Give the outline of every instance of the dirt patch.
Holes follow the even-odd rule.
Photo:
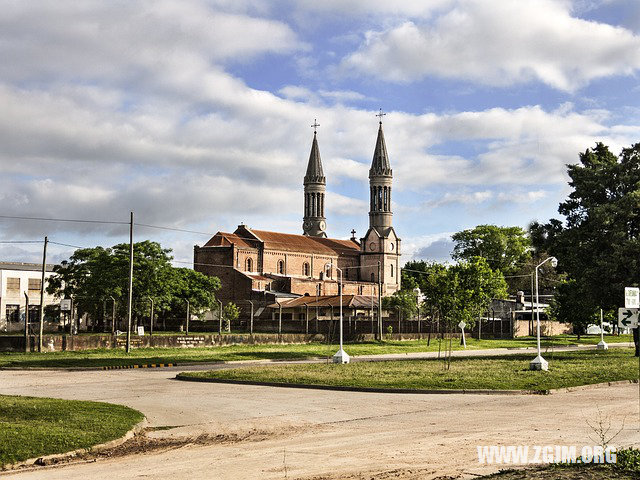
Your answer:
[[[210,434],[202,434],[195,436],[169,437],[153,438],[149,437],[149,433],[177,428],[177,426],[165,426],[163,427],[150,427],[145,429],[120,445],[109,449],[99,451],[83,453],[63,458],[41,459],[34,464],[36,467],[46,467],[59,466],[77,463],[88,463],[106,459],[118,458],[133,455],[149,454],[178,449],[187,446],[223,445],[244,442],[259,442],[271,438],[288,434],[283,430],[273,431],[253,429],[240,433]],[[34,466],[26,466],[22,468],[18,468],[14,471],[34,469]]]

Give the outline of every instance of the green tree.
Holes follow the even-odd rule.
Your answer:
[[[530,228],[533,244],[538,251],[546,251],[559,259],[559,268],[574,282],[564,289],[570,289],[572,294],[560,295],[557,301],[558,318],[574,322],[577,318],[568,316],[570,312],[592,312],[600,308],[610,310],[622,304],[624,286],[640,285],[640,143],[622,150],[619,156],[613,155],[605,145],[597,143],[595,147],[580,154],[578,164],[568,165],[569,185],[573,188],[567,200],[560,204],[558,212],[566,218],[564,222],[554,218],[545,224],[534,222]]]
[[[550,318],[565,323],[571,323],[575,334],[577,335],[579,340],[581,335],[586,333],[588,325],[595,323],[599,323],[599,318],[598,313],[592,303],[584,301],[585,293],[581,290],[582,284],[572,279],[560,284],[547,312]]]
[[[392,295],[388,297],[384,297],[382,302],[383,308],[389,311],[397,313],[399,311],[402,318],[407,319],[412,318],[417,312],[417,296],[413,289],[407,288],[403,288]]]
[[[232,330],[231,329],[231,324],[236,321],[239,317],[240,311],[239,307],[235,303],[230,302],[223,307],[222,314],[224,324],[224,328],[228,331]]]
[[[530,257],[531,243],[527,232],[519,227],[501,227],[494,225],[479,225],[474,228],[461,231],[451,236],[455,244],[451,257],[455,260],[471,260],[475,257],[482,257],[486,259],[489,267],[493,270],[499,270],[505,275],[511,275]]]
[[[70,258],[54,268],[56,275],[50,281],[46,291],[59,297],[74,297],[76,305],[80,314],[87,313],[94,319],[101,318],[103,301],[113,296],[116,300],[120,317],[124,316],[127,304],[129,273],[129,244],[119,244],[110,248],[96,247],[76,250]],[[148,314],[147,297],[153,298],[156,310],[160,315],[165,314],[173,308],[183,308],[185,298],[189,300],[196,311],[212,307],[215,300],[214,293],[220,286],[219,280],[185,268],[176,268],[171,265],[171,250],[162,248],[157,242],[143,241],[134,244],[134,261],[133,284],[134,301],[132,314],[136,319]]]

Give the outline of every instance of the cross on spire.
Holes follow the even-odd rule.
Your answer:
[[[387,114],[383,112],[381,108],[379,109],[379,113],[374,116],[379,117],[379,123],[382,124],[382,117],[386,115]]]
[[[321,125],[317,123],[317,119],[314,119],[314,124],[311,125],[312,128],[314,128],[314,134],[318,133],[317,132],[317,127],[318,127]]]

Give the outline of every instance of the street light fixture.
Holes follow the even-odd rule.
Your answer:
[[[550,261],[553,268],[557,267],[558,262],[555,257],[549,257],[535,267],[535,279],[536,301],[537,332],[537,352],[538,354],[536,358],[530,362],[530,370],[539,370],[548,371],[548,362],[542,357],[541,352],[540,329],[540,315],[539,317],[540,309],[539,299],[538,282],[538,268],[548,261]]]
[[[350,358],[348,354],[344,351],[343,346],[343,322],[342,291],[343,287],[342,278],[342,269],[335,267],[338,272],[340,276],[339,289],[339,333],[339,339],[340,347],[338,351],[333,356],[333,363],[345,364],[350,362]],[[332,264],[328,263],[325,266],[325,270],[328,268],[332,268]]]

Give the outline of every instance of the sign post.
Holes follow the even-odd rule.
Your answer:
[[[625,287],[625,308],[631,308],[635,309],[640,308],[640,288],[636,287]]]

